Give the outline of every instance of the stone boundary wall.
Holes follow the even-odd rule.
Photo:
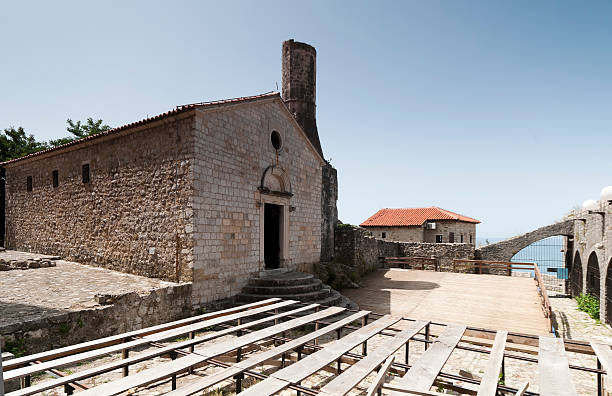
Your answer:
[[[192,314],[191,305],[192,283],[187,283],[168,287],[157,288],[143,294],[134,292],[118,295],[104,295],[95,297],[102,306],[89,309],[74,311],[0,327],[0,340],[3,351],[10,349],[26,354],[30,354],[70,345],[139,329],[187,317]]]
[[[340,226],[335,229],[335,251],[334,260],[353,267],[360,276],[379,268],[380,266],[378,257],[384,256],[389,257],[405,257],[414,256],[429,257],[434,256],[438,258],[441,271],[450,271],[453,258],[472,259],[474,256],[474,245],[470,244],[450,243],[394,242],[375,238],[368,235],[368,229],[346,226]]]

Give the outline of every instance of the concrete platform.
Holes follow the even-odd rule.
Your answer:
[[[357,289],[345,289],[342,293],[358,304],[360,308],[380,313],[398,314],[408,318],[433,320],[437,322],[461,324],[471,326],[529,334],[548,335],[547,321],[543,313],[535,281],[530,278],[423,271],[418,270],[388,269],[375,272],[366,277],[363,282],[364,287]]]

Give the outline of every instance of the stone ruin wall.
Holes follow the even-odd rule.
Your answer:
[[[338,223],[337,198],[338,200],[338,183],[337,170],[328,163],[322,167],[322,182],[321,205],[322,216],[321,227],[321,262],[329,262],[334,256],[334,240],[335,228]]]
[[[179,285],[157,288],[144,293],[133,292],[114,296],[97,296],[100,306],[94,308],[68,312],[48,317],[30,320],[0,327],[0,338],[4,351],[9,344],[17,349],[24,348],[21,352],[30,354],[135,330],[188,317],[193,314],[191,307],[191,284],[187,283]]]
[[[380,268],[379,257],[429,257],[434,256],[438,258],[441,271],[451,271],[453,259],[474,259],[474,245],[469,244],[429,243],[387,241],[370,236],[367,229],[348,226],[338,226],[335,233],[335,261],[354,267],[359,276]]]
[[[190,198],[192,194],[192,165],[191,156],[193,117],[173,121],[169,120],[95,139],[91,144],[82,143],[72,148],[7,165],[6,245],[9,249],[56,255],[69,260],[133,274],[175,281],[177,276],[184,281],[191,280],[192,245],[189,235],[192,218]],[[82,183],[82,164],[90,165],[90,183]],[[33,191],[26,191],[26,176],[33,176]],[[58,169],[59,187],[52,186],[52,173]]]

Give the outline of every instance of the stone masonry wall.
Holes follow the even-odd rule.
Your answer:
[[[320,260],[324,262],[330,261],[333,257],[334,253],[334,231],[338,221],[337,201],[338,197],[338,182],[337,171],[329,163],[322,167],[322,188],[321,201],[322,217],[321,230],[322,234],[321,249],[321,256]]]
[[[0,327],[0,340],[4,346],[11,344],[19,348],[25,348],[22,352],[30,354],[143,328],[191,316],[191,283],[159,288],[140,294],[135,292],[114,296],[101,297],[101,307],[69,312],[39,319],[26,321]]]
[[[367,229],[373,237],[383,239],[390,241],[419,242],[423,242],[423,236],[424,232],[423,227],[419,226],[411,227],[373,227],[368,226],[363,228]],[[383,237],[383,233],[385,233],[384,239]]]
[[[582,269],[582,292],[588,292],[587,283],[595,281],[599,276],[600,293],[599,297],[600,305],[600,319],[608,323],[612,323],[612,311],[608,305],[608,296],[612,291],[612,205],[605,201],[600,201],[598,207],[590,212],[586,209],[573,213],[568,218],[574,222],[573,245],[572,260],[578,255],[581,259]],[[593,273],[588,268],[589,257],[596,257],[599,274]]]
[[[436,229],[432,230],[424,229],[424,235],[423,242],[432,243],[436,243],[436,235],[442,235],[442,243],[450,243],[450,232],[454,232],[454,243],[460,243],[475,244],[476,238],[476,224],[456,221],[440,221],[436,220]],[[464,238],[462,243],[461,239],[461,234]],[[470,236],[472,237],[470,242]]]
[[[103,137],[62,150],[7,165],[6,236],[6,247],[10,249],[57,255],[66,259],[134,274],[170,280],[191,280],[192,244],[189,235],[193,219],[191,210],[192,182],[193,117],[165,121]],[[82,164],[90,164],[90,183],[82,183]],[[59,187],[52,186],[52,173],[55,169],[59,175]],[[32,175],[33,191],[26,191],[26,179]]]
[[[359,277],[380,267],[379,257],[438,257],[440,261],[440,269],[445,270],[450,270],[454,258],[472,259],[474,255],[474,245],[466,244],[430,243],[385,241],[374,237],[369,236],[369,230],[362,228],[356,228],[348,226],[341,226],[336,228],[335,239],[335,260],[355,268]]]
[[[285,260],[281,265],[291,270],[311,271],[314,264],[319,261],[321,250],[321,196],[322,160],[311,147],[277,97],[243,105],[234,105],[222,111],[211,109],[197,111],[195,127],[196,136],[194,170],[195,255],[194,260],[194,303],[204,303],[232,296],[239,292],[251,276],[264,269],[263,244],[263,200],[270,199],[289,207],[285,214],[289,216],[287,229],[288,247]],[[258,191],[265,170],[272,165],[284,170],[289,180],[291,196],[266,196]],[[280,133],[283,145],[277,155],[270,138],[273,130]]]

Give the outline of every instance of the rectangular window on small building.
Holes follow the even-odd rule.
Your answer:
[[[443,241],[443,236],[441,235],[436,235],[436,243],[442,243]]]
[[[455,233],[453,232],[449,232],[449,241],[450,243],[454,243],[455,241]]]
[[[27,187],[27,191],[32,191],[33,189],[33,187],[32,176],[27,176],[27,183],[26,181]]]
[[[461,234],[460,237],[460,243],[464,243],[464,234]]]
[[[382,232],[381,236],[382,238],[386,238],[386,232]]]
[[[54,170],[52,173],[52,178],[53,186],[54,188],[58,187],[59,183],[59,177],[58,170]]]
[[[471,233],[470,235],[470,239],[469,237],[470,243],[471,245],[473,242],[473,237]]]
[[[90,169],[89,164],[84,164],[82,167],[82,182],[85,183],[89,183],[90,181]]]

